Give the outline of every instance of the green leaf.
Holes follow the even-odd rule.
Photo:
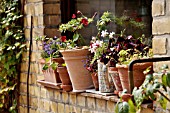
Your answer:
[[[73,42],[74,42],[78,41],[79,37],[79,34],[77,33],[76,32],[73,36]]]
[[[167,73],[166,82],[168,87],[170,87],[170,73]]]
[[[129,108],[129,113],[136,113],[135,105],[134,104],[132,100],[130,99],[128,100]]]
[[[41,69],[43,70],[47,70],[49,68],[48,64],[44,64],[43,68]]]
[[[163,74],[162,77],[162,82],[166,87],[167,85],[167,78],[165,74]]]
[[[129,113],[129,106],[127,102],[122,102],[118,104],[118,113]]]
[[[168,102],[164,97],[160,95],[160,97],[158,101],[163,109],[166,109],[167,103]]]
[[[56,70],[58,66],[58,63],[54,62],[49,66],[52,67],[53,70]]]

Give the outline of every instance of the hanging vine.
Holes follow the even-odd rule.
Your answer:
[[[17,100],[17,96],[16,94],[17,90],[16,85],[17,87],[17,83],[19,72],[19,65],[21,61],[22,52],[25,50],[26,45],[24,44],[25,40],[23,34],[23,29],[20,22],[19,24],[19,22],[22,16],[21,17],[19,6],[19,0],[0,0],[0,113],[6,113],[10,112],[12,113],[16,113]]]

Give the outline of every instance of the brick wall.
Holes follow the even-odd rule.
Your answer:
[[[169,56],[170,54],[170,50],[169,52],[170,46],[170,5],[169,7],[170,1],[168,0],[153,0],[152,7],[153,25],[152,23],[153,40],[153,51],[155,56],[158,57]],[[170,67],[170,62],[158,62],[160,63],[156,63],[155,68],[156,71],[158,71],[160,66],[165,63],[169,65]]]
[[[41,80],[45,78],[44,77],[40,69],[39,68],[38,59],[41,58],[40,55],[40,50],[43,48],[37,44],[35,40],[33,39],[31,62],[31,67],[29,85],[29,97],[30,103],[29,107],[30,109],[30,113],[113,113],[114,108],[115,104],[115,98],[117,98],[113,96],[105,97],[107,96],[96,95],[84,93],[79,94],[62,92],[54,89],[45,88],[39,84],[38,85],[37,80]],[[25,13],[24,18],[25,35],[27,40],[27,46],[29,47],[30,36],[31,26],[31,16],[33,16],[33,30],[32,34],[34,39],[37,36],[46,35],[49,37],[57,36],[61,36],[59,32],[57,32],[58,26],[61,21],[61,17],[60,4],[59,0],[26,0],[26,2],[24,8]],[[26,98],[27,90],[26,80],[27,75],[28,65],[28,52],[27,52],[22,56],[24,56],[21,68],[20,88],[19,105],[19,113],[27,113],[27,96]],[[148,109],[144,109],[148,111],[143,111],[144,113],[147,112],[152,112]]]

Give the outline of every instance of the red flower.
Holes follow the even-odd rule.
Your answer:
[[[62,36],[61,39],[62,42],[65,42],[66,40],[66,36]]]
[[[134,20],[137,22],[141,22],[142,20],[143,19],[139,17]]]
[[[75,13],[74,15],[73,13],[72,18],[75,19],[76,17]]]
[[[88,20],[85,18],[84,17],[81,21],[81,24],[82,22],[84,26],[87,26],[88,24]]]

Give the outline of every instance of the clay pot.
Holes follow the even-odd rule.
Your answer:
[[[123,90],[122,86],[119,75],[118,70],[116,67],[108,67],[108,72],[111,77],[112,77],[114,84],[115,87],[118,92]]]
[[[71,91],[72,90],[72,85],[71,85],[70,77],[69,77],[68,71],[67,71],[67,68],[62,66],[57,68],[57,71],[59,73],[59,77],[60,77],[62,84],[62,86],[61,86],[63,88],[64,91]],[[63,86],[63,87],[62,86]]]
[[[50,66],[47,70],[42,70],[43,65],[45,64],[45,60],[44,59],[40,59],[39,61],[40,65],[40,69],[41,69],[44,75],[44,80],[48,82],[57,83],[61,83],[61,81],[59,77],[59,73],[58,75],[57,70],[53,70]]]
[[[89,53],[88,49],[73,49],[71,50],[62,50],[60,51],[63,56],[63,58],[65,61],[66,66],[69,74],[70,78],[73,88],[73,92],[82,92],[90,88],[91,88],[95,87],[93,85],[92,79],[89,72],[88,71],[84,66],[84,62],[82,61],[85,61],[87,57],[87,56]]]
[[[98,76],[96,72],[92,72],[94,73],[91,73],[91,75],[95,89],[97,91],[99,91],[99,87]]]
[[[136,87],[140,87],[144,81],[145,80],[145,76],[143,72],[144,70],[150,66],[152,67],[151,70],[153,70],[153,63],[149,63],[151,62],[147,63],[138,63],[133,66],[134,86]],[[126,65],[116,65],[117,69],[118,67],[118,71],[120,78],[121,83],[124,91],[124,89],[127,89],[127,92],[130,93],[129,84],[128,70],[128,66]]]

